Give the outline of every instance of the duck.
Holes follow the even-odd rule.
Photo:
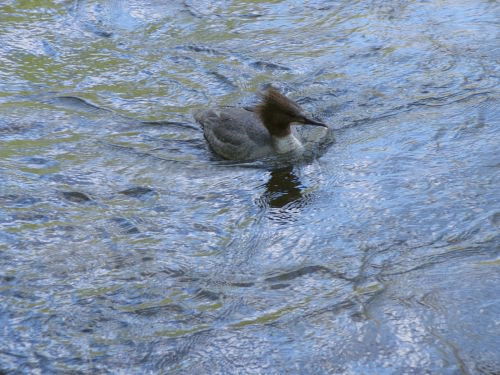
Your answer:
[[[310,125],[328,128],[327,125],[308,116],[298,104],[290,99],[273,86],[269,86],[265,92],[261,94],[261,102],[252,108],[242,107],[226,107],[215,109],[201,110],[195,113],[195,120],[201,124],[206,141],[213,152],[224,159],[239,161],[246,161],[286,154],[300,155],[304,150],[304,145],[292,128],[291,124],[302,125]]]

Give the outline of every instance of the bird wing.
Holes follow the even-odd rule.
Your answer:
[[[196,120],[202,124],[204,131],[204,135],[214,152],[227,159],[236,160],[248,160],[267,155],[272,153],[272,145],[271,138],[268,132],[254,113],[242,108],[226,108],[219,110],[211,110],[196,114],[195,115]]]

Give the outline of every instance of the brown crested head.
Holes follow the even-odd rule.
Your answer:
[[[322,126],[326,127],[326,125],[311,119],[305,116],[302,109],[299,105],[282,94],[275,88],[271,86],[262,94],[262,102],[256,106],[255,111],[272,136],[283,137],[288,135],[291,133],[290,124],[294,122],[302,124],[308,124]]]

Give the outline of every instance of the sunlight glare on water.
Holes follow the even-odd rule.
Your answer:
[[[11,0],[0,4],[0,373],[365,374],[440,373],[494,374],[500,372],[499,314],[500,186],[500,89],[499,3],[492,1],[311,1],[251,2],[213,1],[91,1],[22,2]],[[331,128],[336,141],[313,158],[294,165],[257,161],[238,163],[221,160],[210,151],[192,115],[195,110],[218,105],[254,106],[259,92],[269,82]]]

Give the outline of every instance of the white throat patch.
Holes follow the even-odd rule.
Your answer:
[[[288,135],[284,137],[273,137],[273,143],[277,153],[287,153],[293,151],[300,151],[304,148],[303,147],[301,143],[293,134]]]

